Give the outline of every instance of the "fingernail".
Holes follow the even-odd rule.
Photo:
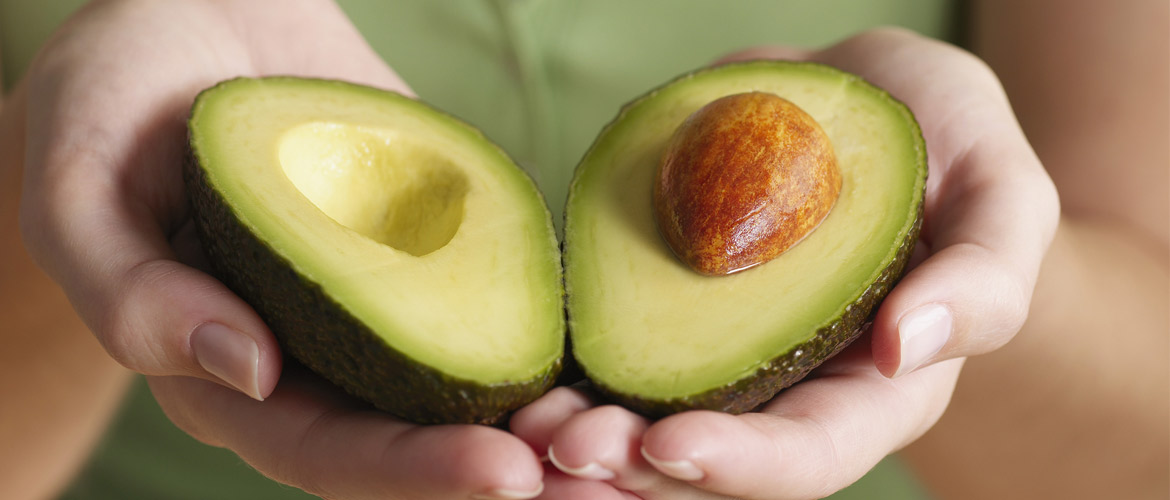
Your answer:
[[[191,337],[191,345],[197,360],[204,369],[245,394],[257,400],[263,400],[259,390],[259,348],[251,338],[237,331],[216,323],[205,323],[196,328]]]
[[[543,482],[533,491],[523,491],[507,489],[495,489],[485,493],[472,495],[472,500],[525,500],[537,497],[543,492]]]
[[[561,471],[578,478],[596,480],[602,481],[614,479],[616,476],[614,472],[601,466],[600,464],[593,462],[581,467],[569,467],[559,462],[554,453],[552,445],[550,445],[548,451],[548,457],[554,466]]]
[[[679,480],[686,481],[697,481],[703,479],[705,473],[700,469],[691,460],[664,460],[651,456],[644,447],[640,449],[642,456],[656,469],[666,475]]]
[[[898,331],[900,343],[900,356],[899,365],[893,377],[901,376],[916,370],[936,355],[948,341],[951,334],[953,323],[952,316],[948,308],[940,304],[928,304],[917,308],[906,314],[898,323]]]

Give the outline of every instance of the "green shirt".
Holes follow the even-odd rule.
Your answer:
[[[341,5],[371,44],[423,99],[477,126],[518,160],[541,186],[558,223],[572,169],[599,130],[616,115],[620,105],[677,75],[699,68],[730,52],[758,44],[826,45],[865,29],[883,25],[900,25],[940,39],[951,39],[956,13],[952,4],[943,0],[750,0],[501,0],[433,1],[340,0]],[[137,383],[115,425],[79,479],[62,498],[77,499],[135,498],[218,499],[306,498],[302,492],[265,480],[229,451],[203,446],[173,427],[157,407],[143,383]],[[0,38],[5,84],[8,88],[26,67],[36,49],[81,0],[0,0]],[[926,498],[895,460],[887,460],[859,483],[832,498],[909,499]]]

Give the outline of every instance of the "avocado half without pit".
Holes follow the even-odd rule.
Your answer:
[[[925,145],[918,125],[906,106],[856,76],[815,63],[760,61],[715,67],[684,76],[627,105],[601,133],[576,169],[566,208],[564,255],[568,316],[574,358],[595,387],[619,403],[653,417],[690,409],[710,409],[736,413],[755,408],[854,341],[904,270],[920,231],[927,169]]]
[[[190,160],[184,172],[200,238],[217,276],[253,307],[277,337],[284,352],[352,394],[406,419],[422,423],[490,423],[547,391],[558,374],[564,349],[564,311],[559,248],[547,208],[534,183],[498,148],[471,127],[420,102],[389,92],[340,82],[291,78],[229,80],[203,92],[195,101],[189,123]]]

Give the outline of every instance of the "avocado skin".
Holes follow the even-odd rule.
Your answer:
[[[777,393],[801,380],[818,366],[850,345],[868,327],[882,300],[902,277],[920,233],[924,210],[920,203],[917,216],[907,238],[899,248],[896,257],[875,282],[854,302],[846,308],[845,314],[830,324],[819,329],[811,339],[772,359],[753,374],[728,385],[683,398],[664,400],[647,399],[613,390],[589,377],[593,386],[608,399],[650,418],[659,418],[687,410],[704,409],[737,414],[750,411],[773,398]]]
[[[406,420],[422,424],[490,424],[498,422],[510,412],[534,400],[552,387],[561,369],[561,358],[530,380],[506,384],[488,385],[449,376],[417,362],[389,346],[314,283],[300,277],[288,262],[250,232],[206,179],[205,173],[189,150],[182,171],[201,245],[212,266],[214,275],[253,307],[277,338],[283,351],[348,393]]]
[[[892,261],[855,301],[847,306],[845,313],[821,328],[808,340],[773,358],[751,374],[724,386],[680,398],[652,399],[621,392],[598,382],[581,363],[577,363],[592,386],[604,397],[615,403],[650,418],[659,418],[689,410],[709,410],[738,414],[754,410],[771,399],[782,390],[800,381],[814,369],[846,348],[868,328],[882,301],[904,274],[919,237],[924,216],[925,195],[916,207],[916,214]],[[755,60],[729,63],[685,73],[642,95],[625,104],[614,119],[604,127],[583,158],[588,158],[606,134],[624,119],[628,111],[656,95],[660,90],[701,74],[739,66],[768,65],[803,66],[836,73],[843,71],[820,63],[788,61]],[[906,116],[918,146],[918,162],[925,170],[927,163],[925,140],[911,109],[884,90],[854,75],[849,76],[882,96]],[[565,227],[569,228],[570,210],[565,210]],[[568,252],[562,251],[562,260],[569,259]],[[662,245],[668,245],[658,234]],[[566,239],[573,236],[566,230]]]

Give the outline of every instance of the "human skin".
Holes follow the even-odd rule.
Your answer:
[[[1030,314],[1016,339],[994,352],[970,358],[945,417],[903,453],[909,463],[938,499],[1014,498],[1165,498],[1170,476],[1167,345],[1170,302],[1167,241],[1168,89],[1166,3],[1035,2],[1022,7],[1018,2],[976,1],[974,47],[1000,75],[1028,133],[1068,206],[1038,276]],[[849,373],[837,367],[849,359],[832,361],[810,380],[781,395],[759,414],[742,415],[748,426],[722,415],[691,414],[649,423],[615,407],[597,407],[584,395],[560,388],[555,412],[532,406],[513,422],[518,433],[539,449],[553,448],[568,474],[547,477],[546,498],[722,498],[721,493],[747,498],[816,498],[857,476],[846,459],[872,453],[875,438],[835,432],[843,418],[863,433],[889,430],[888,401],[899,400],[910,407],[937,396],[906,387],[904,376],[884,383],[864,361],[853,365],[859,376],[868,374],[874,390],[852,394],[827,385]],[[678,482],[666,476],[680,472],[677,466],[656,469],[641,457],[641,447],[675,460],[694,456],[707,475],[700,481]],[[811,54],[792,49],[763,48],[733,57],[806,58]],[[826,441],[836,454],[816,458],[796,447]],[[617,439],[593,440],[592,428],[605,424],[625,433]],[[1003,216],[1022,215],[1033,198],[1024,197],[1024,206],[1004,204]],[[880,333],[873,338],[875,354],[881,355]],[[931,85],[947,85],[947,78],[929,79]],[[880,393],[901,386],[884,402]],[[932,422],[927,421],[913,432],[925,432]],[[613,476],[601,482],[580,477]],[[700,460],[714,454],[714,465]]]
[[[0,499],[50,498],[83,464],[113,415],[130,378],[130,373],[111,360],[72,309],[61,289],[34,265],[24,249],[17,225],[22,172],[19,164],[6,161],[14,156],[20,156],[24,138],[13,120],[0,118],[0,194],[0,256],[0,316],[6,320],[0,331],[4,346],[0,351],[0,395],[4,408],[0,415]],[[8,116],[21,114],[22,99],[16,96],[3,112]]]
[[[926,140],[929,166],[922,237],[911,269],[883,302],[866,337],[813,372],[810,378],[786,390],[757,411],[736,416],[704,411],[685,412],[652,422],[614,405],[591,407],[585,396],[564,388],[521,411],[512,421],[512,430],[538,450],[548,450],[558,468],[581,481],[563,480],[545,490],[547,499],[620,498],[631,493],[645,500],[691,498],[801,499],[824,497],[854,482],[887,455],[919,438],[945,410],[965,356],[990,352],[1010,340],[1023,324],[1038,270],[1058,221],[1058,205],[1052,184],[1021,131],[994,74],[978,59],[960,49],[901,30],[874,30],[820,51],[774,48],[753,49],[726,59],[783,58],[823,62],[858,74],[905,102],[916,116]],[[934,355],[907,363],[907,318],[920,308],[940,306],[950,313],[950,338]],[[609,496],[580,495],[573,490],[583,481],[599,480],[614,487]]]
[[[236,298],[200,273],[176,180],[131,156],[115,154],[120,142],[157,144],[140,152],[148,159],[173,159],[181,134],[165,118],[159,131],[151,118],[183,115],[180,110],[200,86],[233,74],[294,73],[345,78],[405,90],[328,3],[306,1],[298,5],[313,22],[271,15],[296,11],[285,3],[278,9],[233,10],[244,3],[218,2],[205,9],[185,4],[183,12],[155,10],[137,2],[100,2],[64,29],[74,36],[56,40],[32,71],[47,85],[34,85],[38,117],[7,111],[2,119],[37,131],[32,141],[23,221],[34,256],[65,287],[82,316],[118,361],[142,373],[188,375],[151,379],[156,396],[179,426],[207,443],[231,448],[259,470],[281,481],[334,498],[464,498],[487,491],[522,498],[542,483],[538,456],[556,439],[559,461],[582,467],[596,451],[571,441],[585,436],[628,453],[624,462],[604,462],[616,476],[610,480],[584,480],[547,469],[543,482],[547,498],[711,498],[721,485],[707,482],[684,483],[669,479],[638,458],[639,442],[651,443],[658,428],[667,447],[681,444],[670,434],[778,444],[748,449],[757,463],[723,478],[774,489],[749,493],[760,498],[805,498],[845,486],[883,456],[923,433],[945,408],[962,360],[957,359],[915,370],[901,365],[895,328],[875,329],[873,355],[863,343],[768,406],[788,418],[774,419],[766,413],[737,417],[696,413],[685,418],[719,424],[719,433],[669,431],[670,418],[651,426],[612,406],[588,410],[593,402],[568,389],[555,390],[520,416],[513,428],[527,443],[492,429],[473,427],[417,428],[363,409],[300,372],[288,370],[275,392],[272,387],[280,370],[269,334]],[[195,326],[211,318],[243,330],[260,344],[259,371],[244,392],[267,398],[261,404],[234,390],[194,361],[188,337]],[[152,264],[129,268],[157,272],[112,282],[91,271],[127,263],[107,260],[90,261],[101,249],[82,251],[70,242],[87,241],[81,222],[97,223],[103,238],[129,238],[117,249],[149,249]],[[1004,322],[986,338],[965,342],[959,317],[953,343],[938,358],[983,352],[1008,341],[1018,328],[1028,301],[1015,297],[1006,306],[1021,309],[991,320]],[[1029,253],[1035,273],[1056,216],[1040,177],[1030,182],[1039,189],[1037,220],[1015,221],[1039,236]],[[160,61],[123,75],[124,65],[94,54]],[[974,73],[974,86],[994,90],[977,63],[948,52]],[[93,117],[129,117],[131,131],[112,131]],[[1102,262],[1099,257],[1049,263],[1083,271]],[[1035,374],[1026,358],[1013,357],[1003,373]],[[1119,380],[1142,371],[1123,363],[1105,365]],[[811,57],[803,51],[770,50],[745,55]],[[167,50],[181,51],[185,68],[168,67]],[[1137,278],[1143,260],[1113,263]],[[191,40],[174,36],[201,23],[212,23]],[[153,102],[137,102],[146,87],[161,91]],[[134,77],[135,96],[120,91],[122,79]],[[1058,305],[1064,299],[1042,285],[1038,291]],[[289,31],[314,41],[306,47],[290,41]],[[135,38],[170,42],[149,48],[133,42]],[[165,349],[155,352],[141,346],[156,339]],[[111,308],[123,316],[115,322],[101,317]],[[201,310],[189,310],[191,293],[200,298]],[[1103,292],[1099,298],[1105,310],[1114,297]],[[923,453],[956,453],[942,445]],[[248,26],[247,37],[223,25],[232,26]],[[326,36],[302,36],[315,30],[334,30]],[[3,164],[20,163],[4,149]],[[327,57],[338,50],[352,57],[344,60]],[[250,56],[246,62],[232,58],[240,49]],[[184,51],[183,41],[199,45],[200,50]],[[129,319],[141,328],[115,328]],[[126,199],[146,209],[125,210]],[[727,459],[720,465],[729,470],[738,464]],[[817,416],[801,412],[810,409],[827,410]],[[866,36],[905,37],[899,32]],[[166,24],[181,16],[183,27]],[[897,314],[887,313],[886,319],[896,325]],[[912,286],[903,299],[913,303]],[[129,212],[150,217],[131,220]],[[192,67],[209,72],[192,76]],[[894,380],[885,377],[906,368]],[[1064,245],[1058,236],[1053,252]]]
[[[1027,2],[995,1],[976,2],[973,48],[998,72],[1026,132],[1062,194],[1064,216],[1040,275],[1030,317],[1019,336],[1001,350],[969,360],[947,413],[930,432],[902,454],[939,499],[1098,499],[1103,498],[1164,499],[1170,489],[1170,309],[1170,147],[1170,3],[1154,1],[1103,2],[1050,0]]]
[[[329,498],[509,498],[534,496],[542,484],[539,459],[521,440],[502,430],[478,425],[418,427],[370,410],[296,370],[282,370],[277,342],[251,308],[204,271],[179,174],[185,142],[185,115],[196,92],[228,77],[280,74],[337,78],[409,93],[409,88],[381,61],[332,2],[317,0],[233,0],[194,2],[127,0],[92,2],[61,28],[36,59],[24,81],[30,91],[13,95],[3,119],[6,130],[25,139],[23,148],[5,149],[4,165],[25,164],[20,222],[29,254],[65,291],[78,314],[112,358],[132,370],[146,374],[161,406],[176,424],[204,443],[231,448],[251,465],[272,478]],[[210,336],[198,333],[209,324],[222,325]]]

